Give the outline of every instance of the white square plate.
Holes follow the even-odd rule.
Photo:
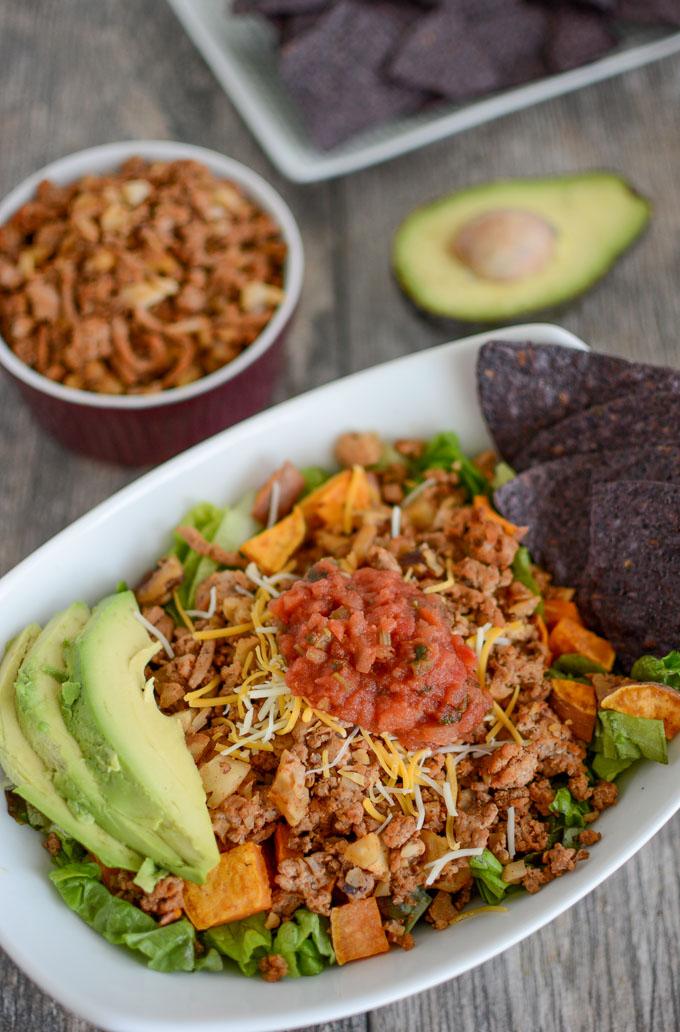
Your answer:
[[[302,183],[320,181],[366,168],[517,110],[591,84],[680,51],[680,33],[655,29],[632,32],[619,48],[606,57],[576,69],[542,79],[458,107],[444,101],[438,108],[372,128],[329,151],[319,150],[309,138],[300,117],[277,74],[273,28],[260,18],[230,15],[227,0],[167,0],[184,27],[271,161],[291,180]]]
[[[396,950],[384,956],[330,970],[317,977],[269,984],[231,972],[164,975],[147,970],[121,949],[109,945],[65,907],[47,879],[49,861],[37,835],[0,811],[0,944],[43,990],[100,1028],[120,1032],[260,1032],[328,1021],[383,1005],[453,977],[493,957],[548,922],[589,892],[641,847],[679,808],[678,772],[680,749],[672,744],[670,769],[649,762],[629,776],[621,804],[605,814],[598,825],[604,835],[587,862],[535,895],[515,898],[506,914],[490,914],[444,932],[423,928],[411,953]],[[575,336],[557,327],[538,324],[499,330],[412,355],[341,380],[274,408],[228,430],[176,458],[127,487],[47,543],[0,581],[0,644],[33,619],[42,620],[78,597],[92,604],[123,578],[133,584],[165,548],[171,530],[188,506],[201,498],[221,503],[235,499],[288,456],[304,465],[329,462],[334,437],[346,429],[371,428],[387,436],[428,435],[445,428],[456,429],[465,448],[473,453],[490,444],[476,400],[475,365],[480,344],[493,337],[585,347]]]

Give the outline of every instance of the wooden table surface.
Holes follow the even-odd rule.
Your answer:
[[[285,398],[344,374],[461,335],[467,328],[427,321],[406,303],[391,280],[388,261],[391,234],[402,216],[414,206],[441,193],[490,178],[601,168],[619,168],[655,203],[651,232],[600,286],[551,317],[602,350],[675,364],[680,318],[680,59],[671,59],[509,117],[382,166],[330,183],[297,188],[274,172],[163,0],[6,0],[0,7],[0,194],[47,161],[89,145],[129,138],[168,138],[200,144],[225,152],[262,172],[288,200],[301,226],[308,261],[303,299],[289,349],[288,370],[277,396]],[[590,1032],[664,1032],[680,1028],[680,989],[676,963],[680,952],[680,818],[676,818],[621,871],[553,924],[484,966],[438,988],[367,1015],[323,1026],[324,1032],[444,1032]],[[46,539],[138,474],[69,455],[37,428],[5,379],[0,386],[0,575]],[[61,1010],[0,954],[0,1032],[87,1032],[91,1026]]]

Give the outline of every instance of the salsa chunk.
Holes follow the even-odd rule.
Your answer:
[[[324,559],[312,567],[305,578],[296,582],[269,606],[280,625],[277,642],[287,665],[286,681],[292,692],[307,699],[312,705],[373,732],[392,732],[408,748],[459,742],[469,737],[492,703],[477,681],[475,654],[451,630],[446,610],[439,599],[406,582],[394,571],[363,568],[348,576],[333,561]]]

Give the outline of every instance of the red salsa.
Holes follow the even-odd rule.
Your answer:
[[[287,666],[286,681],[292,692],[307,699],[313,706],[374,732],[392,732],[406,747],[437,746],[468,739],[492,703],[477,681],[475,654],[450,629],[450,622],[441,600],[407,582],[396,572],[363,567],[350,576],[342,572],[332,560],[322,560],[269,606],[281,625],[277,635],[279,648]]]

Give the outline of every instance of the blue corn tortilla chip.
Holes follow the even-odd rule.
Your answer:
[[[424,17],[403,42],[390,65],[391,78],[413,87],[438,93],[451,100],[459,100],[497,89],[502,85],[498,64],[475,42],[473,35],[468,30],[466,21],[457,11],[443,8]]]
[[[403,35],[422,11],[413,4],[380,0],[363,3],[358,0],[340,0],[322,15],[311,29],[287,42],[280,51],[279,69],[283,81],[291,94],[314,141],[322,148],[329,148],[365,128],[418,109],[430,94],[388,80],[382,70]]]
[[[503,88],[512,87],[544,75],[546,70],[543,54],[543,50],[548,37],[549,25],[548,11],[540,5],[527,3],[522,0],[506,0],[502,7],[494,8],[493,13],[484,18],[476,11],[469,16],[468,28],[475,43],[498,68],[500,82]]]
[[[514,524],[529,527],[522,542],[528,547],[533,559],[551,573],[556,584],[577,587],[588,584],[586,559],[590,544],[590,507],[592,485],[621,479],[650,480],[680,484],[680,447],[658,445],[638,448],[630,448],[596,455],[577,455],[537,465],[523,472],[495,492],[494,501],[499,511]],[[579,593],[579,600],[587,600],[588,590]]]
[[[612,49],[617,43],[616,37],[612,31],[608,20],[597,11],[563,5],[558,7],[551,19],[550,35],[545,52],[546,62],[550,71],[561,72],[594,61]]]
[[[620,0],[615,13],[622,19],[635,22],[654,23],[663,23],[673,25],[680,25],[680,2],[676,0]]]
[[[590,603],[600,628],[627,665],[644,652],[662,654],[677,646],[680,636],[680,608],[677,599],[680,570],[680,485],[646,480],[620,480],[613,482],[594,484],[592,489],[590,547],[588,558],[588,573],[591,591]]]
[[[535,464],[571,455],[608,452],[626,447],[641,447],[650,443],[680,445],[680,393],[669,393],[648,388],[600,405],[595,405],[537,433],[515,459],[516,468],[522,470]]]
[[[558,423],[577,412],[648,387],[668,391],[680,391],[680,372],[668,368],[627,361],[621,358],[565,347],[527,342],[504,342],[499,340],[487,343],[480,350],[477,366],[477,384],[481,409],[497,449],[503,458],[514,465],[517,456],[540,430]]]

